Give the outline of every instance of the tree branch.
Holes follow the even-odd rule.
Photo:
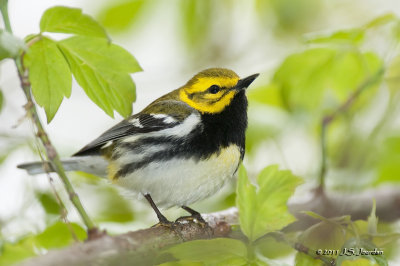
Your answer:
[[[205,227],[200,224],[190,222],[186,223],[176,224],[172,227],[159,226],[128,233],[116,236],[105,235],[96,239],[82,243],[78,243],[62,250],[55,250],[51,251],[45,255],[25,261],[20,265],[29,266],[38,265],[42,266],[59,265],[57,266],[70,265],[124,265],[128,264],[135,265],[153,265],[156,261],[156,254],[161,248],[191,240],[220,237],[225,237],[229,235],[231,231],[231,227],[228,223],[237,223],[237,208],[232,208],[218,213],[203,215],[203,218],[208,222],[210,227]]]
[[[202,214],[203,218],[208,222],[211,228],[211,232],[198,224],[190,223],[181,224],[173,228],[163,227],[155,227],[115,236],[106,235],[97,239],[83,243],[79,243],[61,250],[53,250],[42,256],[25,261],[21,265],[25,266],[44,265],[117,265],[127,261],[140,265],[155,263],[157,251],[163,248],[186,241],[204,238],[227,237],[231,236],[231,226],[238,224],[238,211],[235,207],[220,212],[208,214]],[[288,207],[290,212],[299,220],[286,228],[285,231],[293,231],[302,230],[320,221],[303,213],[305,211],[313,211],[325,217],[335,217],[350,214],[353,220],[366,219],[370,213],[373,199],[376,199],[377,207],[377,215],[380,221],[391,221],[400,218],[400,187],[383,186],[372,190],[367,190],[359,194],[351,193],[346,194],[340,193],[315,193],[309,200],[301,202],[291,199]],[[303,246],[293,245],[296,250],[304,251],[308,253],[313,252]]]

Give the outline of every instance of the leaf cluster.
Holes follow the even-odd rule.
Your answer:
[[[24,42],[7,32],[0,32],[0,58],[23,56],[24,67],[29,71],[29,79],[36,102],[45,110],[48,124],[53,119],[64,98],[69,98],[71,94],[72,82],[72,75],[91,100],[106,112],[112,118],[115,110],[125,118],[132,113],[132,103],[135,99],[135,85],[130,74],[142,70],[134,57],[122,47],[112,43],[102,26],[90,16],[83,13],[81,9],[57,6],[45,11],[40,22],[40,33],[27,36]],[[73,36],[60,40],[55,40],[44,33],[65,33]]]

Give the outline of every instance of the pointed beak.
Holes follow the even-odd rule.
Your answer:
[[[243,79],[240,79],[237,84],[234,88],[239,91],[243,89],[245,89],[259,76],[258,72],[257,74],[252,75]]]

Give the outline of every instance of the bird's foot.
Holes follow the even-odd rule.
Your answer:
[[[183,216],[179,218],[174,222],[177,223],[183,224],[188,223],[195,223],[199,225],[203,228],[210,226],[208,224],[202,217],[199,213],[189,216]]]
[[[169,221],[165,216],[159,216],[161,217],[157,217],[159,218],[159,222],[156,224],[151,227],[153,228],[159,227],[163,227],[172,228],[174,226],[174,222]]]

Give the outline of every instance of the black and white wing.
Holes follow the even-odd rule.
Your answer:
[[[184,103],[174,100],[167,100],[156,103],[158,102],[152,104],[152,108],[147,108],[141,112],[132,116],[128,119],[122,121],[108,130],[77,152],[72,156],[82,156],[86,155],[99,154],[100,150],[113,144],[114,141],[128,136],[134,136],[134,135],[160,131],[170,128],[174,128],[180,124],[189,116],[193,113],[197,116],[197,111]],[[155,112],[150,112],[151,109]]]

